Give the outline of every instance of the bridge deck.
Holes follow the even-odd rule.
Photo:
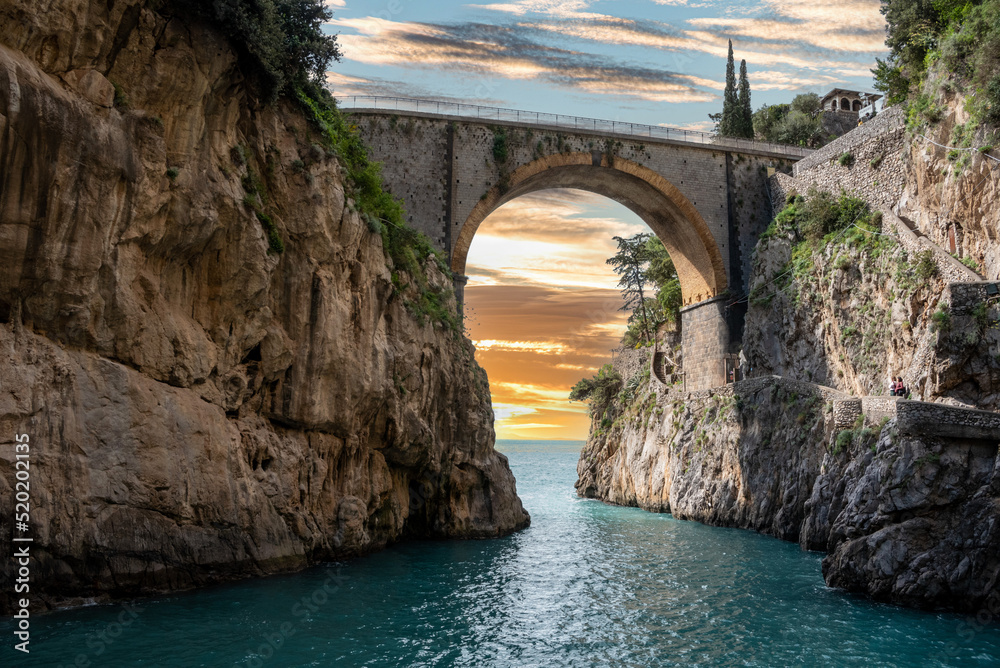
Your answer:
[[[802,147],[726,137],[698,131],[625,122],[465,104],[409,98],[370,96],[351,96],[337,99],[339,108],[353,113],[390,114],[466,122],[475,121],[555,131],[571,130],[580,134],[594,134],[603,137],[609,136],[648,143],[707,146],[721,150],[793,160],[798,160],[811,154],[815,150]]]

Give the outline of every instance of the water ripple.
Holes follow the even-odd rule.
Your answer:
[[[629,667],[682,666],[992,666],[1000,662],[1000,630],[989,628],[967,641],[957,635],[961,617],[910,611],[874,604],[825,587],[820,574],[820,555],[800,552],[796,546],[744,531],[714,528],[655,514],[578,499],[573,493],[576,452],[524,446],[507,453],[534,523],[520,534],[496,541],[414,542],[342,565],[144,601],[140,617],[106,644],[94,643],[122,611],[118,606],[102,606],[47,615],[34,619],[30,660],[5,648],[0,666],[69,666],[81,655],[95,666],[354,666],[370,668],[405,666]],[[324,591],[332,572],[338,576],[331,594]],[[9,639],[12,626],[6,621],[0,630]]]

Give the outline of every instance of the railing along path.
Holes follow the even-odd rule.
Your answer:
[[[721,136],[699,131],[618,121],[476,105],[453,102],[401,97],[371,96],[345,96],[337,98],[338,106],[344,110],[367,111],[395,111],[429,113],[488,121],[521,123],[619,135],[641,139],[673,141],[709,145],[723,149],[773,153],[802,158],[812,153],[813,149],[796,146]]]

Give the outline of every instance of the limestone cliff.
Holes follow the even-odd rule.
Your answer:
[[[907,176],[899,202],[900,214],[910,219],[918,229],[950,253],[972,260],[981,274],[988,279],[1000,279],[1000,244],[996,243],[1000,222],[1000,210],[996,205],[1000,192],[1000,152],[995,147],[1000,134],[996,128],[978,124],[970,117],[968,99],[946,86],[939,92],[944,98],[934,107],[941,119],[928,127],[918,126],[910,132],[911,141],[902,153],[907,167]]]
[[[675,390],[655,391],[626,410],[609,430],[591,436],[578,464],[578,494],[715,525],[751,529],[829,553],[822,565],[827,583],[889,602],[927,608],[942,607],[975,612],[995,603],[1000,575],[1000,531],[995,520],[1000,512],[1000,467],[995,443],[899,432],[894,419],[848,431],[846,438],[834,428],[833,402],[843,396],[828,387],[766,376],[690,396]]]
[[[154,11],[145,3],[66,0],[44,6],[17,0],[0,5],[0,346],[4,361],[0,371],[0,532],[11,535],[14,434],[30,435],[33,553],[32,603],[54,605],[195,586],[214,581],[302,567],[316,561],[361,554],[406,537],[489,537],[528,525],[505,457],[495,451],[488,382],[467,340],[447,325],[413,310],[422,279],[437,295],[450,295],[450,282],[431,259],[420,258],[425,278],[390,272],[380,237],[356,210],[337,160],[310,139],[316,131],[291,104],[261,105],[248,93],[230,48],[213,29]],[[267,225],[246,199],[257,188],[267,196]],[[274,253],[274,234],[282,240],[284,253]]]
[[[1000,410],[1000,360],[992,352],[1000,343],[1000,330],[989,325],[999,315],[994,308],[977,312],[954,310],[951,282],[933,254],[904,246],[889,221],[889,213],[878,231],[862,234],[849,232],[827,243],[817,252],[809,252],[793,232],[779,230],[759,241],[742,347],[756,374],[777,374],[788,378],[814,382],[860,396],[886,394],[890,376],[903,376],[914,398]]]
[[[804,195],[808,185],[832,183],[858,195],[879,193],[869,204],[881,214],[846,208],[847,224],[814,235],[811,242],[785,217],[778,217],[757,244],[742,343],[753,378],[711,391],[690,393],[646,375],[623,376],[625,391],[599,410],[578,466],[578,494],[716,525],[753,529],[829,553],[822,566],[827,583],[878,599],[918,607],[992,611],[1000,597],[1000,462],[996,434],[933,434],[921,429],[901,430],[895,417],[838,426],[834,408],[849,395],[886,395],[889,375],[903,375],[916,400],[1000,410],[1000,334],[996,284],[982,281],[932,242],[948,242],[923,221],[914,231],[892,213],[892,193],[872,179],[912,191],[904,201],[922,211],[935,196],[943,202],[980,202],[963,238],[967,248],[985,249],[979,259],[989,258],[997,226],[980,195],[966,188],[954,165],[935,177],[932,158],[916,165],[923,151],[895,113],[884,117],[885,137],[874,124],[838,140],[785,183]],[[988,168],[980,155],[965,165],[982,182]],[[837,163],[844,154],[855,156],[857,167]]]

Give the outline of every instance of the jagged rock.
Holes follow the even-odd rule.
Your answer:
[[[504,534],[528,525],[505,457],[495,451],[488,384],[467,339],[437,322],[420,323],[403,303],[417,295],[393,287],[379,235],[371,233],[345,194],[340,166],[307,139],[315,131],[289,103],[263,107],[249,97],[230,48],[209,28],[163,17],[139,2],[98,3],[70,0],[41,8],[25,1],[0,6],[0,356],[0,422],[4,434],[27,433],[32,447],[33,604],[54,605],[173,589],[281,570],[374,550],[406,537],[484,537]],[[284,254],[272,253],[262,224],[244,200],[253,177],[265,184],[267,210],[285,244]],[[10,447],[0,460],[0,531],[11,534],[13,461]],[[121,83],[129,105],[108,108],[106,80]],[[447,292],[451,280],[427,262],[429,285]],[[9,607],[12,588],[0,594],[0,609]],[[13,566],[8,559],[0,568],[4,580]],[[293,162],[306,158],[307,169],[292,169]]]
[[[892,422],[882,432],[875,452],[851,460],[847,467],[831,466],[822,478],[838,478],[846,482],[842,494],[843,506],[831,528],[823,567],[824,575],[830,585],[868,594],[873,598],[918,607],[951,607],[972,611],[983,608],[1000,587],[1000,528],[995,523],[1000,509],[997,447],[994,443],[897,435]]]

